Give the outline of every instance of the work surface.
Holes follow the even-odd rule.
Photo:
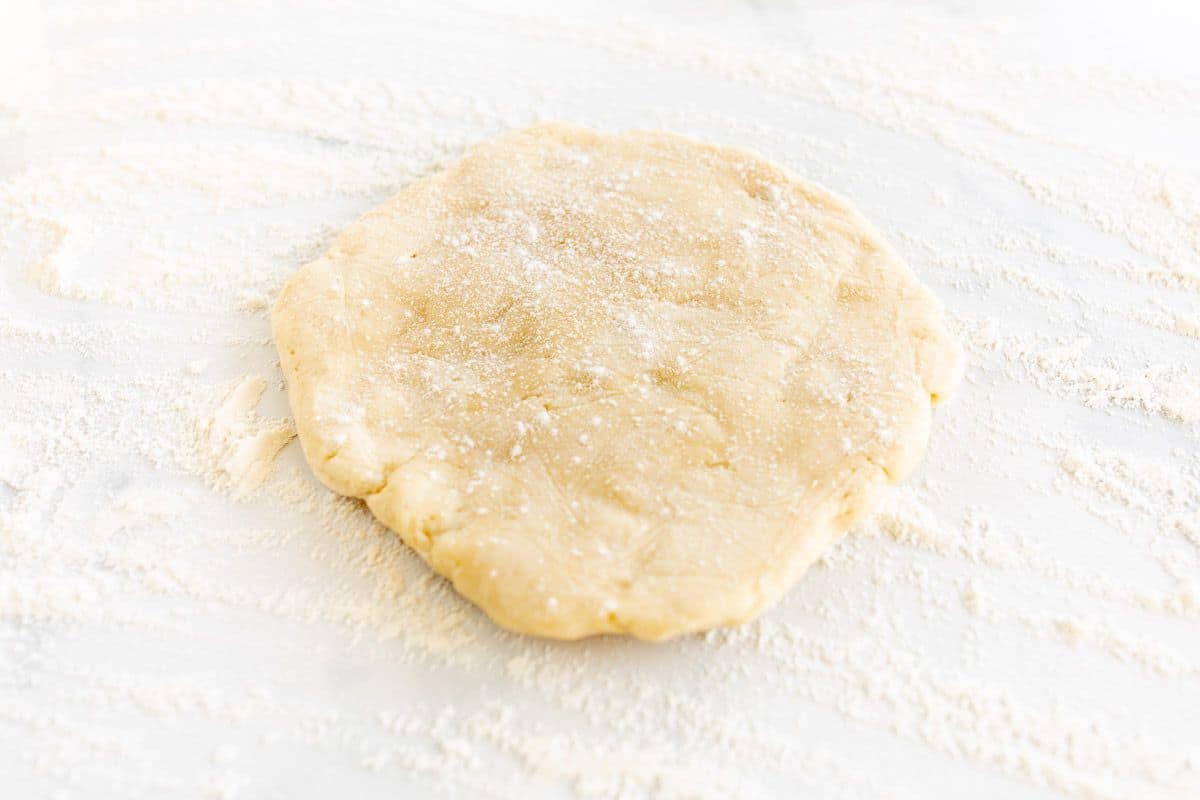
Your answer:
[[[1191,40],[1199,22],[1150,10],[1050,12],[1031,4],[984,12],[967,4],[749,4],[559,4],[57,3],[26,15],[21,0],[0,46],[0,766],[4,798],[631,797],[1182,798],[1200,795],[1200,158],[1200,63]],[[312,478],[293,436],[267,314],[285,277],[326,247],[339,228],[479,138],[546,118],[610,129],[663,128],[754,149],[855,201],[942,300],[968,355],[967,376],[955,401],[938,409],[928,457],[921,470],[757,623],[658,645],[608,638],[561,645],[503,633],[444,584],[357,503],[335,497]]]

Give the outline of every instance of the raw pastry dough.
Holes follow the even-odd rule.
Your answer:
[[[449,169],[414,183],[342,232],[329,252],[291,278],[273,312],[273,327],[304,452],[317,475],[335,491],[364,499],[373,512],[500,625],[518,631],[565,639],[615,631],[651,640],[748,619],[779,598],[809,564],[874,505],[884,487],[909,475],[925,449],[932,406],[956,384],[961,356],[944,327],[938,304],[849,204],[748,152],[652,131],[615,135],[546,123],[480,144]]]

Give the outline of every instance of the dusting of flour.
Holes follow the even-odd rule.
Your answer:
[[[350,14],[317,1],[287,11],[199,2],[176,6],[62,3],[38,13],[31,46],[10,50],[31,82],[0,93],[0,773],[13,797],[577,796],[582,797],[1193,797],[1200,793],[1200,297],[1200,81],[1171,57],[1190,25],[1119,18],[1109,9],[1083,19],[814,4],[804,13],[763,3],[686,16],[634,6],[622,12],[453,4],[437,11],[366,4]],[[777,610],[750,625],[652,646],[617,639],[551,644],[499,632],[354,502],[333,495],[313,479],[297,449],[265,312],[282,282],[348,222],[482,137],[545,117],[607,128],[660,127],[750,147],[853,199],[944,301],[970,356],[966,386],[940,414],[923,471],[807,575]]]

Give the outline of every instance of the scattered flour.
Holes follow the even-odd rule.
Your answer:
[[[206,442],[209,459],[209,473],[219,484],[231,487],[235,496],[243,496],[262,484],[266,478],[279,451],[296,436],[294,426],[289,419],[260,420],[254,411],[266,387],[266,381],[258,376],[245,376],[230,392],[228,396],[211,417],[203,422],[202,435]]]
[[[20,63],[49,77],[46,92],[0,92],[0,771],[14,797],[298,797],[327,794],[501,797],[1197,797],[1200,788],[1200,376],[1196,297],[1200,292],[1200,167],[1191,156],[1200,98],[1195,82],[1119,63],[1100,26],[1094,62],[1057,63],[1032,34],[1064,22],[915,9],[814,7],[802,17],[772,4],[704,17],[638,7],[619,14],[535,7],[355,8],[295,7],[285,28],[269,10],[196,2],[163,10],[153,4],[54,4],[41,15],[48,49],[22,48]],[[454,157],[467,142],[541,117],[608,127],[660,126],[753,146],[856,199],[945,301],[971,354],[967,387],[939,416],[923,477],[893,493],[878,516],[833,550],[776,611],[752,624],[654,647],[612,638],[558,645],[499,632],[358,505],[317,484],[297,453],[264,313],[286,275],[323,250],[340,227],[405,184]],[[645,320],[626,320],[650,355],[659,346]]]

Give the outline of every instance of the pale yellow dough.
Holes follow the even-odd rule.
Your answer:
[[[498,623],[513,630],[562,639],[616,631],[652,640],[747,620],[775,601],[828,546],[874,505],[886,486],[908,476],[926,448],[932,405],[954,388],[960,371],[960,349],[946,332],[938,304],[851,205],[750,153],[655,131],[613,135],[546,123],[479,144],[448,169],[411,185],[343,231],[327,254],[292,277],[274,309],[273,327],[304,452],[320,480],[341,494],[363,498],[373,513]]]

